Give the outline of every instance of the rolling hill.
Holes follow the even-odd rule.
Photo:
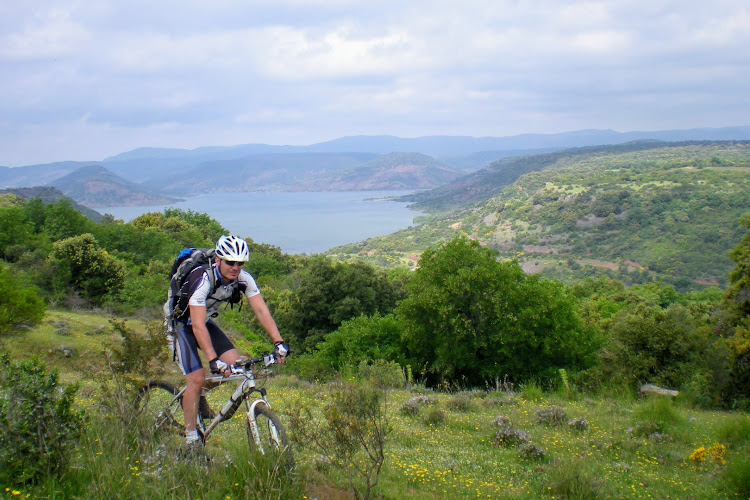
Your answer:
[[[367,153],[298,153],[278,154],[274,153],[249,156],[238,159],[207,162],[184,172],[179,176],[173,176],[153,180],[152,184],[159,187],[165,192],[189,195],[216,192],[290,191],[303,190],[306,183],[314,182],[322,178],[327,178],[335,172],[341,172],[370,161],[378,155]]]
[[[463,174],[459,170],[449,167],[429,156],[418,153],[392,153],[375,158],[371,161],[348,170],[301,184],[295,189],[307,191],[343,191],[366,190],[417,190],[433,188],[454,180]]]
[[[52,185],[58,189],[67,196],[86,206],[93,207],[147,205],[167,204],[178,200],[175,198],[163,195],[119,177],[100,165],[90,165],[78,169],[65,176],[52,181]]]

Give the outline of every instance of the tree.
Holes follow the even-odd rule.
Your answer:
[[[732,315],[734,323],[739,323],[750,316],[750,233],[744,235],[741,241],[735,248],[730,251],[730,257],[736,264],[729,276],[729,281],[730,285],[727,290],[724,303],[725,307]],[[750,231],[750,212],[740,219],[740,223]]]
[[[50,258],[54,271],[53,281],[58,289],[71,287],[75,290],[80,292],[94,304],[100,305],[108,298],[118,296],[122,288],[125,275],[124,265],[100,248],[95,238],[88,233],[62,240],[54,244],[52,254]]]
[[[697,325],[689,310],[681,304],[674,303],[665,308],[652,303],[642,302],[622,310],[613,318],[610,330],[610,341],[601,354],[601,364],[606,375],[614,375],[624,378],[633,389],[644,383],[653,383],[675,388],[679,388],[691,382],[695,375],[706,372],[708,351],[711,346],[709,338]]]
[[[11,246],[23,244],[29,239],[32,229],[32,225],[28,220],[22,207],[14,206],[8,207],[0,207],[0,256],[7,258],[6,250]]]
[[[291,333],[298,346],[305,352],[309,352],[322,340],[324,335],[337,329],[345,321],[361,315],[386,314],[393,310],[397,296],[385,272],[381,271],[361,262],[350,263],[333,263],[330,259],[323,257],[313,257],[307,267],[296,274],[297,284],[294,288],[289,306],[275,313],[282,329]]]
[[[34,287],[27,286],[2,266],[0,266],[0,333],[7,333],[19,326],[29,326],[39,323],[44,315],[46,307],[44,302],[39,296],[38,290]]]
[[[179,210],[165,210],[165,214],[154,212],[143,214],[131,221],[132,226],[142,229],[161,232],[176,242],[180,248],[193,247],[213,247],[221,234],[226,234],[226,230],[222,229],[218,236],[212,238],[219,230],[206,229],[193,225],[203,220],[199,215],[204,215],[208,220],[212,220],[207,215],[191,213],[196,217],[189,217],[186,212]]]
[[[495,251],[482,247],[476,242],[462,237],[453,240],[435,250],[425,251],[409,285],[410,295],[397,306],[396,313],[405,323],[404,343],[409,357],[430,383],[445,381],[466,383],[476,385],[508,375],[515,380],[552,376],[561,368],[575,369],[587,366],[596,347],[595,335],[585,327],[576,313],[575,301],[563,284],[524,274],[517,262],[497,262]]]
[[[174,217],[184,221],[190,226],[198,230],[204,239],[215,243],[221,236],[229,232],[220,223],[205,213],[201,213],[190,210],[185,211],[180,209],[168,209],[163,212],[167,219]]]
[[[750,406],[750,233],[743,235],[740,243],[730,252],[730,257],[737,264],[728,277],[730,285],[727,290],[723,302],[725,316],[720,324],[720,332],[727,336],[730,353],[730,368],[729,381],[725,391],[728,402],[734,406]],[[750,231],[750,212],[740,219],[741,224]]]
[[[75,236],[86,232],[93,223],[74,208],[71,200],[67,199],[62,199],[55,203],[49,204],[45,206],[44,224],[42,231],[53,241]]]

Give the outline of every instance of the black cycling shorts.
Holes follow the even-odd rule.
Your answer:
[[[186,375],[195,371],[203,369],[202,363],[198,353],[199,348],[191,325],[181,322],[175,322],[176,335],[175,350],[175,359],[181,370]],[[235,349],[235,347],[223,331],[213,321],[209,319],[206,324],[213,347],[218,357],[230,350]]]

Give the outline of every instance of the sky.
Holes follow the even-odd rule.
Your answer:
[[[750,3],[746,0],[617,0],[595,1],[533,0],[101,0],[26,0],[0,2],[0,166],[15,166],[66,160],[93,161],[140,147],[191,148],[255,143],[305,145],[352,135],[389,135],[415,137],[432,135],[499,136],[595,129],[638,131],[750,125]]]

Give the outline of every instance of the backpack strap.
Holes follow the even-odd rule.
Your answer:
[[[172,313],[172,320],[183,320],[189,309],[188,304],[188,289],[190,285],[190,281],[187,276],[181,287],[175,291],[173,301],[174,305]],[[211,262],[194,268],[188,275],[195,273],[208,274],[210,287],[209,299],[217,289],[217,282],[215,274],[215,267]]]

